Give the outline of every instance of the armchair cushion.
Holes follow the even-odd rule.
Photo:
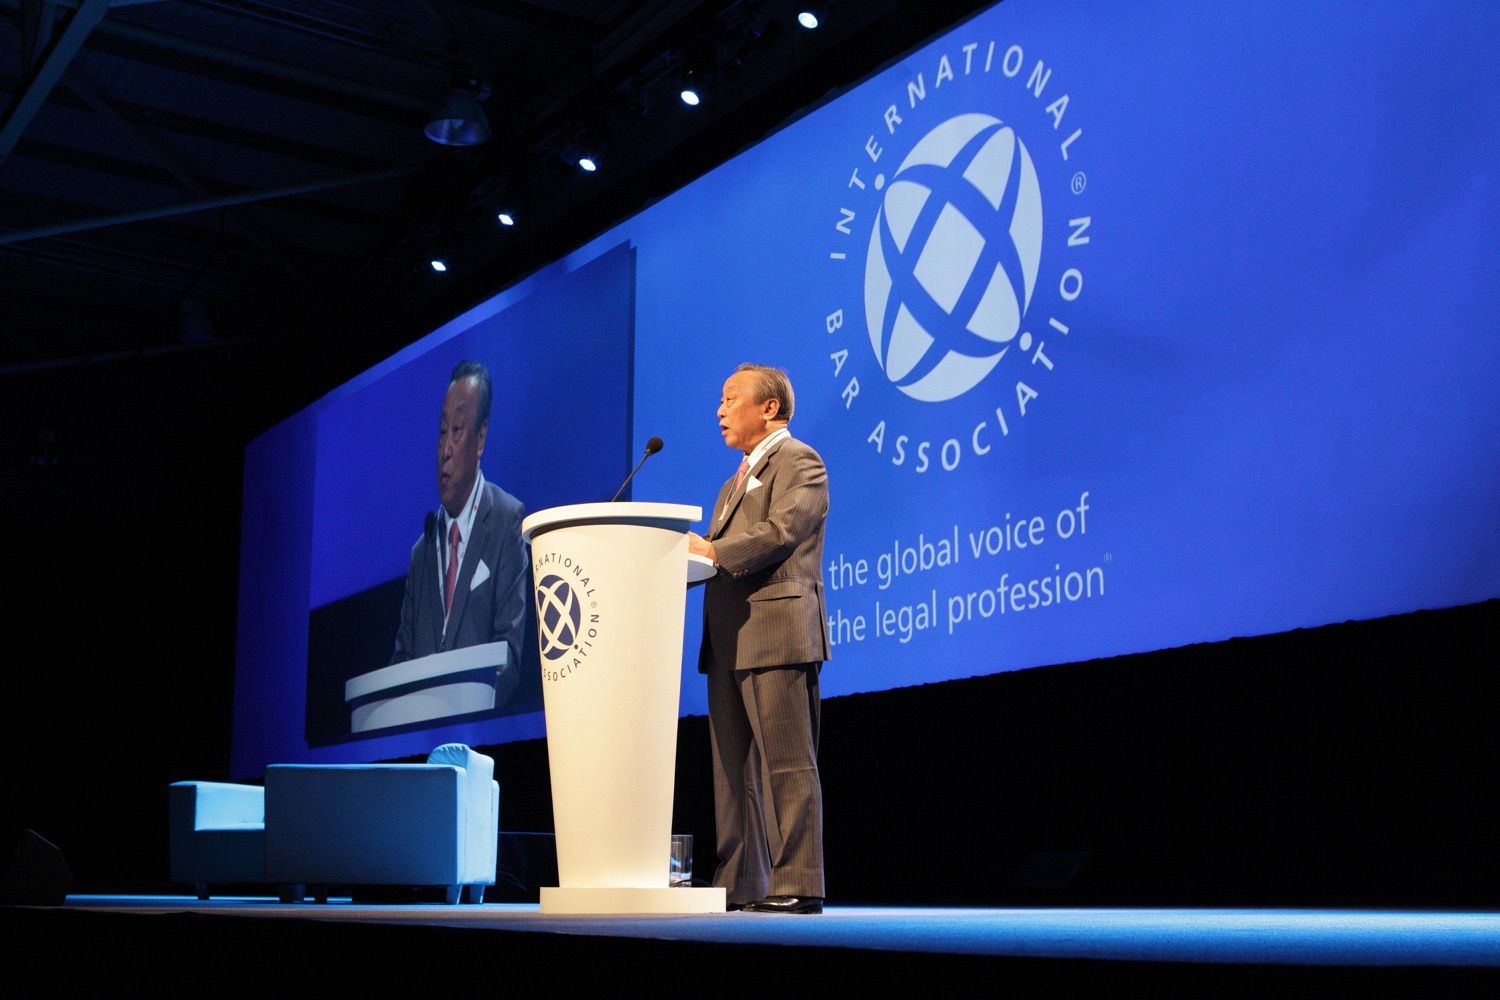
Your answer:
[[[436,748],[425,764],[271,765],[266,769],[266,881],[287,885],[385,885],[475,887],[494,884],[498,828],[498,785],[493,778],[493,760],[459,743]]]
[[[209,884],[264,883],[265,793],[261,786],[203,781],[180,781],[168,786],[169,876],[172,882],[194,884],[200,897],[206,898]]]

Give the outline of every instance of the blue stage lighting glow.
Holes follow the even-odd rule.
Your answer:
[[[597,170],[597,163],[590,157],[584,156],[577,161],[580,168],[587,172],[593,172]]]
[[[430,261],[430,265],[432,270],[439,273],[446,272],[447,268],[446,262],[441,259],[435,258]]]
[[[701,100],[699,95],[694,89],[686,88],[681,91],[680,96],[683,103],[692,106],[698,106]]]
[[[497,216],[498,223],[508,227],[515,225],[514,217],[508,212],[500,212]]]
[[[797,18],[798,23],[803,27],[810,30],[815,29],[819,26],[819,20],[816,14],[811,11],[804,11],[798,13]]]

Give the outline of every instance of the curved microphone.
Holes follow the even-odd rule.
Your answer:
[[[647,459],[662,449],[664,443],[661,437],[653,436],[647,442],[643,456],[625,480],[612,498],[610,502],[616,501]]]

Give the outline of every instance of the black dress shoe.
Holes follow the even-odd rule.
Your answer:
[[[771,913],[816,914],[823,912],[824,899],[820,897],[806,897],[779,895],[773,895],[744,906],[745,910],[750,912]]]

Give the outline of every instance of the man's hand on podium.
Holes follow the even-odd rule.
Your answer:
[[[690,554],[703,556],[711,560],[717,565],[717,559],[713,544],[694,532],[689,531],[688,536],[689,550]]]

